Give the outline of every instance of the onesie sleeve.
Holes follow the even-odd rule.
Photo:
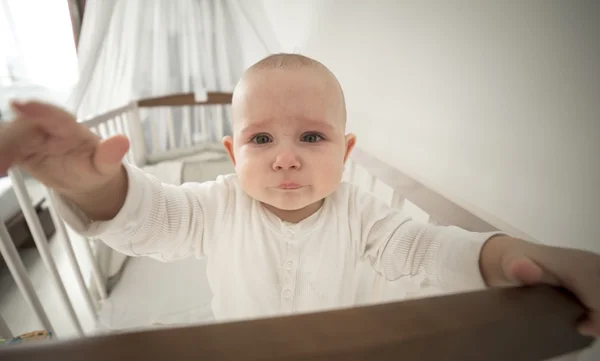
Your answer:
[[[437,287],[445,291],[463,291],[486,288],[486,286],[480,271],[479,260],[482,247],[487,240],[501,232],[490,232],[484,233],[472,232],[453,226],[437,226],[413,220],[400,211],[389,206],[372,195],[354,188],[352,210],[361,221],[360,240],[358,245],[360,254],[369,260],[374,270],[390,281],[396,280],[406,276],[423,275],[427,285]]]
[[[179,186],[162,183],[156,178],[131,165],[125,164],[128,180],[128,191],[124,205],[113,219],[106,221],[90,221],[71,202],[54,192],[50,192],[60,216],[75,232],[87,237],[100,239],[113,249],[129,256],[147,256],[165,262],[177,260],[193,255],[200,257],[207,255],[211,247],[208,235],[218,233],[214,228],[222,224],[227,212],[227,201],[230,193],[235,190],[225,176],[221,176],[214,181],[199,183],[187,183]]]

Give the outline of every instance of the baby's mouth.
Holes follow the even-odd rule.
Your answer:
[[[282,183],[277,187],[278,189],[287,190],[294,190],[302,188],[302,186],[298,184],[291,182],[286,182]]]

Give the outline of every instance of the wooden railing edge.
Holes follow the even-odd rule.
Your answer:
[[[232,98],[232,93],[226,92],[207,92],[207,100],[200,101],[196,100],[194,93],[181,93],[164,96],[140,99],[137,102],[138,107],[142,108],[155,107],[178,106],[207,105],[220,105],[231,104]]]
[[[4,361],[28,360],[33,361],[72,361],[84,359],[88,361],[117,361],[134,359],[182,361],[195,360],[235,360],[239,361],[262,360],[398,360],[460,360],[465,361],[542,360],[579,351],[591,345],[595,339],[583,336],[576,331],[576,323],[586,311],[570,293],[561,289],[548,286],[523,287],[498,288],[383,304],[304,314],[216,324],[103,335],[81,339],[51,342],[30,346],[0,348],[0,358]]]

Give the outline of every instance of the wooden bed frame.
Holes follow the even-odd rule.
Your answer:
[[[87,337],[68,341],[56,341],[28,346],[0,348],[0,359],[4,361],[23,360],[39,361],[102,360],[237,360],[483,360],[541,360],[578,351],[589,346],[593,339],[579,335],[574,327],[586,310],[567,292],[559,288],[543,286],[512,288],[499,288],[467,293],[429,297],[400,302],[391,302],[318,313],[219,324]],[[429,221],[436,224],[457,226],[472,231],[500,230],[533,241],[529,236],[490,216],[457,203],[358,148],[352,154],[344,178],[374,192],[384,194],[392,206],[401,207],[410,203],[429,215]],[[231,101],[231,93],[209,93],[205,101],[197,101],[193,94],[181,94],[137,101],[82,122],[103,137],[124,132],[131,140],[132,146],[126,159],[141,167],[165,151],[147,151],[140,119],[140,108],[164,108],[179,106],[228,106]]]

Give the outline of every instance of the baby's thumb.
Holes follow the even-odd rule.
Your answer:
[[[503,262],[503,270],[506,278],[511,282],[518,285],[530,285],[542,283],[557,285],[558,283],[555,278],[536,263],[527,257],[522,256],[518,257],[510,257]]]
[[[129,141],[124,135],[117,135],[101,141],[97,147],[93,159],[95,169],[102,175],[111,175],[119,171],[121,167],[121,162],[129,148]]]

